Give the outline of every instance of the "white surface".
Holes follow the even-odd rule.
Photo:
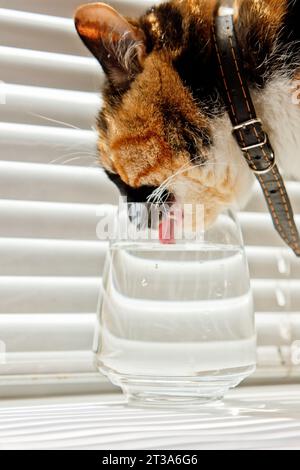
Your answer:
[[[20,394],[31,393],[45,383],[64,388],[71,383],[82,384],[87,394],[94,385],[91,349],[97,298],[103,268],[106,244],[96,239],[96,228],[100,219],[99,204],[116,203],[117,191],[97,165],[95,121],[94,117],[101,103],[101,85],[103,77],[100,67],[82,44],[74,28],[72,15],[80,0],[2,0],[0,11],[0,60],[1,68],[0,101],[0,339],[6,343],[7,363],[0,365],[0,395]],[[253,197],[247,209],[241,216],[254,288],[259,338],[258,360],[260,377],[269,380],[280,377],[299,378],[300,350],[299,324],[300,301],[299,289],[300,263],[284,245],[274,230],[260,190],[256,184]],[[111,4],[127,15],[138,14],[155,2],[151,0],[111,0]],[[296,213],[300,214],[300,184],[289,181],[288,188]]]
[[[231,392],[224,403],[202,407],[195,412],[157,409],[133,409],[126,406],[122,396],[118,394],[80,397],[72,397],[32,400],[14,400],[0,403],[0,449],[103,449],[107,450],[122,449],[294,449],[300,449],[300,385],[288,385],[284,386],[254,387],[242,387]]]

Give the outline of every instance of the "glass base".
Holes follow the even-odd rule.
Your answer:
[[[230,389],[235,387],[255,371],[255,365],[219,371],[215,371],[207,372],[190,377],[166,377],[121,375],[101,365],[98,369],[114,384],[121,388],[128,402],[128,406],[143,407],[166,407],[193,408],[217,401],[222,400],[224,396]]]

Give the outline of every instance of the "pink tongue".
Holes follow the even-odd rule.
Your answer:
[[[159,239],[162,244],[173,244],[175,243],[174,232],[174,220],[169,218],[159,223]]]
[[[172,211],[167,214],[159,225],[159,239],[162,244],[174,244],[176,243],[175,238],[175,226],[182,221],[182,212],[175,209],[175,211]]]

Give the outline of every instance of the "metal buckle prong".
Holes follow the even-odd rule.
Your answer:
[[[261,124],[262,123],[260,119],[259,118],[255,118],[244,122],[235,126],[233,126],[233,132],[235,132],[239,130],[246,130],[247,127],[251,125],[257,124]],[[241,147],[241,150],[245,152],[246,151],[261,147],[267,144],[268,139],[266,133],[264,133],[264,140],[255,144],[243,147]]]
[[[264,132],[264,140],[255,144],[243,147],[241,147],[241,150],[245,152],[246,151],[261,147],[262,147],[267,144],[268,138],[267,140],[267,136]]]
[[[247,127],[253,125],[258,124],[262,124],[262,122],[259,118],[255,118],[244,122],[235,126],[233,126],[233,132],[240,130],[246,130]],[[269,172],[275,167],[276,163],[274,152],[272,152],[272,159],[268,167],[264,169],[259,170],[254,168],[250,165],[249,165],[251,170],[257,175],[261,175],[265,174]],[[260,148],[267,144],[268,142],[268,137],[266,133],[264,131],[264,140],[255,144],[243,147],[241,147],[242,152],[246,152],[253,149]]]
[[[261,119],[257,118],[256,118],[244,122],[240,124],[233,126],[233,131],[236,131],[241,129],[245,129],[249,126],[255,124],[260,124],[262,123]]]

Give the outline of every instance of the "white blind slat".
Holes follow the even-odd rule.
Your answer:
[[[102,104],[100,91],[103,83],[103,74],[98,63],[83,46],[75,31],[72,18],[74,10],[79,4],[77,0],[51,1],[27,0],[2,0],[0,11],[0,56],[1,78],[4,83],[0,83],[1,100],[5,99],[5,105],[0,107],[0,339],[7,343],[7,363],[0,366],[0,394],[6,384],[30,383],[32,376],[48,386],[58,381],[72,383],[79,382],[89,384],[100,379],[92,364],[91,350],[96,308],[107,244],[98,240],[96,233],[97,224],[106,211],[112,215],[119,193],[97,165],[97,133],[93,130],[96,115]],[[239,214],[246,244],[255,303],[258,338],[258,371],[255,377],[295,377],[300,375],[299,367],[291,362],[291,345],[300,335],[300,263],[283,243],[275,231],[260,189],[256,183],[250,202],[245,210]],[[109,2],[128,16],[141,13],[155,2],[148,0],[140,1],[127,0]],[[287,187],[296,213],[300,213],[300,183],[288,182]],[[300,214],[296,223],[300,226]]]
[[[90,91],[94,92],[100,89],[103,78],[100,67],[95,59],[88,57],[73,56],[66,54],[62,54],[2,46],[0,46],[0,56],[1,80],[8,83],[16,83],[40,87],[63,88],[74,90]]]
[[[1,154],[3,160],[56,164],[84,165],[89,166],[93,165],[96,157],[96,149],[97,135],[94,131],[88,130],[81,130],[58,127],[28,125],[5,122],[0,122],[0,136]]]
[[[262,190],[258,183],[254,185],[253,194],[247,206],[247,210],[250,212],[266,212],[267,206],[264,197],[262,197]],[[300,186],[298,182],[288,181],[286,183],[286,188],[292,204],[293,205],[293,209],[295,213],[300,213]]]
[[[0,86],[1,98],[5,101],[5,105],[0,106],[0,118],[2,122],[32,124],[43,126],[48,126],[72,128],[91,129],[95,122],[96,115],[101,107],[101,101],[100,94],[66,90],[45,88],[2,83]]]
[[[93,332],[95,325],[95,313],[76,314],[54,313],[49,314],[45,313],[41,314],[31,313],[26,314],[0,314],[1,339],[7,344],[8,351],[31,353],[36,352],[49,352],[53,351],[57,352],[61,351],[88,351],[93,340]]]
[[[98,382],[101,382],[101,376],[95,373],[95,370],[92,364],[92,355],[91,351],[82,351],[78,350],[67,351],[63,350],[59,351],[25,351],[8,354],[6,364],[0,365],[4,373],[5,369],[6,382],[0,385],[16,385],[16,389],[22,381],[22,384],[32,384],[32,371],[36,369],[36,374],[39,378],[38,383],[56,383],[59,381],[90,381],[90,374],[94,375],[92,381],[96,378]]]
[[[21,314],[1,314],[0,320],[1,336],[11,351],[30,352],[59,351],[88,351],[93,338],[93,333],[95,325],[95,313],[55,313],[39,315],[35,313]],[[259,348],[274,347],[289,347],[293,342],[298,340],[300,332],[300,312],[289,314],[281,314],[270,312],[258,312],[256,315],[257,341]],[[30,336],[30,342],[27,340]]]
[[[27,314],[36,313],[36,315],[50,313],[84,313],[95,312],[99,292],[101,285],[101,278],[75,277],[32,277],[0,276],[0,293],[1,297],[0,314]]]
[[[258,243],[263,246],[276,246],[281,247],[285,246],[281,238],[278,234],[274,228],[272,220],[270,214],[267,212],[262,213],[246,212],[239,213],[239,218],[243,231],[244,241],[246,245],[257,245]],[[295,220],[299,230],[300,227],[300,215],[295,215]]]
[[[93,168],[57,165],[50,165],[46,166],[42,164],[12,162],[0,161],[0,198],[5,199],[9,199],[22,200],[22,196],[26,195],[27,201],[33,201],[82,203],[93,204],[118,202],[118,191],[98,165]]]
[[[17,374],[22,374],[24,383],[25,376],[35,371],[35,374],[58,374],[64,372],[70,373],[95,372],[90,346],[93,336],[95,321],[95,313],[73,314],[47,314],[42,315],[32,314],[1,314],[0,319],[1,330],[9,351],[16,351],[7,353],[6,363],[1,365],[1,373],[9,379]],[[299,336],[300,328],[300,313],[288,315],[269,313],[258,313],[256,318],[258,341],[258,370],[255,377],[266,380],[270,378],[291,377],[299,377],[300,371],[300,363],[295,361],[293,345]],[[19,377],[17,383],[21,383]]]
[[[72,17],[76,8],[80,5],[80,1],[76,0],[53,0],[49,1],[33,0],[15,0],[1,0],[1,7],[9,9],[13,9],[21,11],[26,11],[41,14],[65,17]],[[122,13],[128,15],[135,15],[142,14],[145,10],[154,4],[159,2],[155,0],[141,0],[137,1],[133,0],[114,0],[106,2],[116,8]]]
[[[56,238],[85,239],[93,240],[97,239],[96,227],[102,215],[112,215],[116,208],[110,205],[106,205],[101,208],[96,204],[75,204],[26,201],[26,203],[12,200],[2,200],[0,203],[0,215],[4,223],[0,228],[0,237],[10,236],[13,237],[24,236],[32,238],[47,238],[51,237]],[[239,217],[241,221],[245,240],[248,245],[256,245],[259,238],[261,245],[267,246],[271,245],[283,247],[284,245],[282,241],[275,231],[271,220],[269,214],[240,213]],[[300,225],[300,220],[298,216],[296,218],[299,227]]]
[[[56,312],[96,312],[97,301],[101,285],[100,273],[98,277],[86,277],[75,276],[71,277],[57,276],[50,277],[44,276],[0,276],[1,283],[0,288],[1,298],[0,313],[22,313],[43,312],[47,313]],[[289,281],[257,280],[252,280],[255,310],[258,312],[298,312],[300,299],[300,280]],[[101,267],[99,264],[99,272]]]
[[[13,238],[0,238],[1,275],[8,276],[14,275],[19,276],[82,276],[95,277],[102,273],[107,246],[107,242],[83,240]],[[270,248],[266,250],[260,247],[247,247],[250,271],[252,279],[262,279],[267,278],[275,280],[300,279],[300,268],[296,258],[286,249]],[[262,251],[268,251],[268,256],[262,256]]]
[[[56,238],[80,240],[97,240],[96,230],[97,224],[101,219],[101,215],[108,214],[112,214],[115,210],[114,206],[94,204],[75,204],[27,201],[26,202],[15,200],[0,200],[0,216],[2,223],[0,226],[0,237],[8,237],[47,238]]]
[[[300,312],[287,313],[269,312],[257,312],[256,317],[256,323],[258,339],[258,346],[271,346],[275,347],[290,346],[295,341],[299,341],[300,335]]]
[[[252,286],[255,298],[255,307],[256,311],[291,311],[291,312],[300,310],[300,280],[299,279],[282,279],[278,280],[268,279],[256,279],[252,280]]]
[[[89,53],[83,45],[77,35],[72,19],[31,13],[27,12],[0,8],[0,43],[5,46],[35,50],[38,44],[39,51],[53,52],[65,54],[77,55],[90,57]]]
[[[68,240],[40,239],[18,238],[0,238],[1,276],[46,276],[57,277],[61,276],[70,277],[94,277],[101,276],[103,269],[107,247],[107,243],[98,241],[93,242],[80,240],[76,241]]]
[[[256,278],[287,279],[300,278],[300,265],[299,261],[290,250],[288,247],[273,247],[247,246],[246,251],[249,264],[250,274],[253,279]]]

